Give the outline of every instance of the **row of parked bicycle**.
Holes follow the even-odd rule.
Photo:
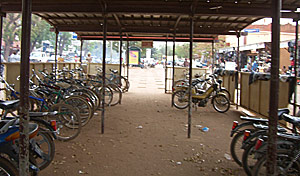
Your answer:
[[[105,106],[113,106],[121,103],[122,97],[122,93],[127,92],[129,88],[129,83],[127,79],[119,75],[117,71],[113,70],[105,76],[105,84],[103,87],[102,71],[99,67],[97,75],[86,75],[80,67],[72,70],[65,69],[61,70],[55,75],[55,73],[48,73],[47,70],[39,71],[39,75],[35,70],[32,70],[32,74],[29,81],[30,85],[29,106],[29,115],[30,119],[29,130],[30,145],[29,150],[29,168],[31,175],[35,175],[41,170],[46,168],[53,160],[55,153],[55,145],[54,140],[67,141],[71,140],[77,137],[81,131],[83,126],[87,125],[96,113],[97,110],[101,110],[103,104],[101,100],[103,91],[105,92]],[[14,85],[8,83],[4,78],[0,77],[0,81],[6,86],[0,90],[5,92],[7,101],[0,100],[0,107],[2,111],[0,125],[0,175],[18,175],[19,147],[18,148],[19,130],[19,117],[16,112],[19,107],[19,93],[14,89]]]
[[[203,74],[202,76],[198,76],[192,80],[191,91],[192,103],[194,103],[195,107],[199,106],[204,108],[210,99],[214,109],[218,112],[223,113],[229,110],[230,106],[230,94],[228,90],[222,86],[222,80],[218,79],[218,75],[214,74],[206,75],[208,74]],[[172,98],[172,102],[175,107],[179,109],[184,109],[188,107],[189,103],[189,79],[182,79],[174,82]]]
[[[251,176],[266,175],[267,163],[266,164],[267,159],[268,129],[268,119],[257,118],[241,116],[240,119],[246,121],[240,124],[236,120],[233,123],[231,134],[232,139],[230,148],[232,156],[234,160],[239,166],[243,167],[247,175]],[[277,129],[278,130],[277,137],[277,156],[276,160],[277,164],[276,171],[276,175],[285,176],[296,176],[300,175],[300,162],[299,158],[300,154],[300,137],[298,133],[298,130],[300,126],[300,118],[295,116],[289,115],[289,109],[278,109],[278,119],[291,124],[292,128],[290,129],[285,126],[278,124]]]

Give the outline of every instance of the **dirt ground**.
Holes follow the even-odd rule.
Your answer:
[[[101,134],[100,112],[92,119],[88,125],[84,127],[80,135],[72,141],[68,142],[62,142],[56,141],[56,153],[55,158],[51,165],[40,173],[40,175],[47,176],[54,176],[66,175],[70,176],[79,175],[104,176],[153,176],[151,175],[174,176],[215,175],[245,175],[242,169],[235,162],[224,157],[225,154],[230,154],[230,145],[231,139],[229,135],[233,121],[239,119],[240,112],[236,111],[235,106],[232,106],[228,112],[222,114],[215,111],[210,104],[204,108],[193,109],[192,116],[192,133],[191,138],[187,138],[187,109],[181,110],[171,107],[171,94],[164,94],[164,70],[161,68],[153,68],[143,69],[135,68],[130,70],[129,74],[131,87],[127,93],[123,94],[123,99],[122,104],[112,107],[108,107],[105,113],[105,133]],[[199,125],[210,128],[208,132],[201,132]]]

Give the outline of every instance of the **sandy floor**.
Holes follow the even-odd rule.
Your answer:
[[[88,125],[84,127],[82,132],[75,140],[68,142],[62,142],[56,141],[56,155],[52,164],[40,173],[40,175],[47,176],[73,175],[112,176],[148,176],[152,175],[175,176],[214,175],[244,175],[243,170],[231,160],[227,160],[223,154],[230,154],[229,146],[231,139],[229,135],[233,119],[238,121],[240,113],[232,106],[230,110],[226,113],[222,114],[215,111],[210,104],[204,108],[198,108],[197,111],[193,110],[192,117],[192,136],[189,140],[187,137],[187,110],[180,110],[171,107],[171,94],[164,94],[164,70],[161,68],[143,69],[135,68],[130,70],[130,80],[131,86],[129,92],[123,95],[123,104],[108,108],[105,114],[105,134],[100,134],[100,115],[95,116]],[[203,132],[199,129],[199,125],[210,128],[208,132]]]

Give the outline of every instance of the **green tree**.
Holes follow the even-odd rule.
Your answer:
[[[35,47],[38,48],[42,47],[42,41],[45,40],[49,39],[51,35],[55,35],[54,34],[50,32],[50,25],[39,17],[35,15],[33,15],[32,18],[31,35],[31,50],[29,51],[32,51]]]
[[[18,40],[18,36],[21,26],[21,14],[17,13],[8,13],[4,19],[3,22],[3,33],[4,51],[4,60],[8,61],[8,58],[12,52],[14,41]]]
[[[58,54],[61,55],[62,55],[63,51],[67,51],[69,46],[70,45],[71,45],[72,34],[69,32],[60,32],[58,36]]]
[[[188,43],[184,43],[183,45],[177,45],[175,49],[176,55],[177,53],[178,58],[189,58],[189,47],[190,47]]]

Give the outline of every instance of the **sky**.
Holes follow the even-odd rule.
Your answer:
[[[267,25],[271,23],[272,22],[272,18],[266,18],[259,20],[253,23],[255,25],[263,25],[263,24]],[[293,22],[293,19],[287,19],[281,18],[280,23],[281,24],[287,24],[289,23],[295,25],[295,22]]]

